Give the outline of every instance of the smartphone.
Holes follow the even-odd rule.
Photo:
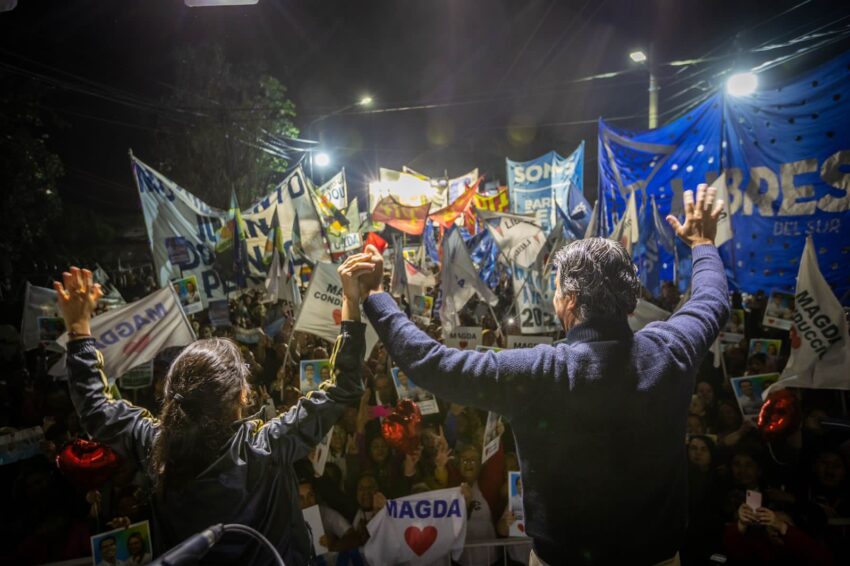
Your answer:
[[[755,511],[762,506],[762,495],[759,491],[746,490],[746,504],[750,507]]]

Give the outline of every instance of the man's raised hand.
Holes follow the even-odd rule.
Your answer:
[[[342,284],[344,297],[349,300],[357,303],[361,297],[361,285],[359,280],[359,276],[364,273],[373,271],[375,266],[369,253],[359,253],[348,257],[338,268],[338,272],[340,276]]]
[[[370,255],[370,263],[374,264],[374,269],[371,273],[366,272],[360,273],[360,283],[361,297],[364,301],[372,291],[382,291],[383,279],[383,258],[381,254],[375,246],[370,244],[364,250],[365,253]],[[399,249],[396,253],[400,253]]]
[[[93,273],[87,269],[80,269],[76,267],[71,267],[69,272],[63,272],[63,283],[54,281],[53,287],[57,292],[57,300],[59,308],[65,321],[66,327],[72,338],[90,335],[90,320],[97,306],[97,302],[102,295],[101,285],[93,283]]]
[[[698,185],[695,204],[693,191],[685,191],[683,195],[685,212],[685,224],[680,223],[676,217],[670,214],[666,218],[677,235],[681,239],[691,247],[703,244],[714,244],[715,237],[717,232],[717,224],[722,212],[724,204],[722,200],[715,201],[716,189],[705,184]]]

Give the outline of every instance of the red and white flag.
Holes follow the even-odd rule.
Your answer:
[[[777,387],[787,386],[809,388],[838,389],[850,389],[850,339],[844,311],[839,301],[819,270],[817,256],[812,237],[808,235],[800,263],[795,299],[793,325],[791,329],[791,354]]]
[[[319,262],[314,269],[311,281],[301,305],[293,330],[312,334],[333,343],[339,335],[342,318],[342,305],[343,295],[341,279],[337,271],[337,266],[329,263]],[[372,349],[378,340],[378,335],[365,317],[363,319],[366,324],[365,340],[366,344],[366,357],[370,354]]]
[[[118,378],[132,368],[151,360],[162,350],[171,347],[188,345],[197,339],[171,284],[161,289],[139,300],[95,317],[90,322],[91,332],[95,340],[95,346],[102,353],[104,365],[102,370],[111,379]],[[65,359],[50,370],[52,375],[64,375]],[[59,337],[57,343],[66,348],[68,338],[67,333]]]

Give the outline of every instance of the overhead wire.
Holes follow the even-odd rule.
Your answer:
[[[95,97],[186,124],[186,120],[209,118],[208,115],[191,108],[165,106],[130,93],[39,62],[0,47],[0,52],[11,55],[81,82],[81,84],[1,61],[0,68],[14,73],[26,75],[60,88]],[[533,92],[516,91],[511,93],[457,100],[396,106],[340,113],[341,116],[382,114],[465,106],[551,95],[571,91],[578,85],[635,73],[639,69],[624,69],[571,79],[558,84],[572,85],[572,88],[537,89]],[[786,48],[823,38],[828,38],[813,45],[766,63],[758,68],[764,70],[799,57],[845,38],[848,32],[845,28],[816,33],[824,28],[849,18],[845,16],[797,36],[782,44],[773,44],[771,39],[762,43],[752,51],[762,52]],[[276,135],[261,128],[266,151],[273,151],[275,155],[292,159],[292,152],[301,153],[311,150],[296,144],[315,144],[315,140],[307,140]],[[182,133],[92,115],[64,108],[52,107],[56,111],[109,124],[177,136]],[[697,59],[657,63],[661,66],[682,67],[676,74],[697,64],[710,63],[728,59],[722,56],[711,57],[724,43],[720,43]],[[696,89],[703,90],[696,96],[661,113],[666,115],[706,96],[705,79],[665,98],[670,101]],[[737,34],[748,33],[809,3],[806,0]],[[675,79],[664,88],[712,71],[712,65],[707,65],[691,73]],[[212,100],[213,110],[242,112],[264,110],[256,107],[222,107]],[[632,81],[628,83],[607,84],[600,82],[599,87],[617,87],[641,81]],[[250,120],[231,119],[233,126]],[[714,78],[723,74],[726,70],[714,73]],[[565,125],[583,121],[564,122]],[[562,123],[550,122],[552,126]],[[552,3],[546,13],[551,10]]]

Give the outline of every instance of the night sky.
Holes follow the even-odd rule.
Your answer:
[[[850,24],[850,3],[845,1],[605,0],[475,0],[262,0],[255,7],[187,8],[181,0],[20,0],[16,10],[0,14],[0,62],[14,67],[22,78],[38,72],[76,85],[90,80],[155,103],[168,94],[173,75],[171,56],[181,45],[220,42],[232,62],[260,61],[287,87],[299,113],[295,124],[303,129],[315,118],[352,104],[366,92],[375,98],[375,110],[427,105],[434,108],[365,114],[344,114],[321,120],[309,134],[320,139],[349,174],[349,190],[363,195],[365,180],[376,176],[376,165],[397,169],[405,164],[422,173],[459,175],[475,167],[504,182],[504,158],[529,159],[553,148],[567,156],[583,138],[588,143],[585,190],[593,199],[596,185],[596,118],[627,117],[616,124],[637,130],[646,127],[647,72],[627,59],[631,49],[652,47],[656,62],[708,57],[711,63],[687,67],[659,66],[661,123],[676,116],[675,110],[719,82],[718,75],[735,64],[736,49],[788,40],[809,30]],[[143,161],[152,144],[156,113],[63,89],[53,93],[46,102],[65,125],[51,129],[52,147],[64,161],[67,174],[61,184],[62,198],[100,211],[142,217],[126,151],[131,147]],[[765,80],[782,81],[848,47],[845,42],[772,72]],[[623,70],[616,77],[576,83],[576,78]],[[761,54],[739,62],[761,63],[772,55]]]

